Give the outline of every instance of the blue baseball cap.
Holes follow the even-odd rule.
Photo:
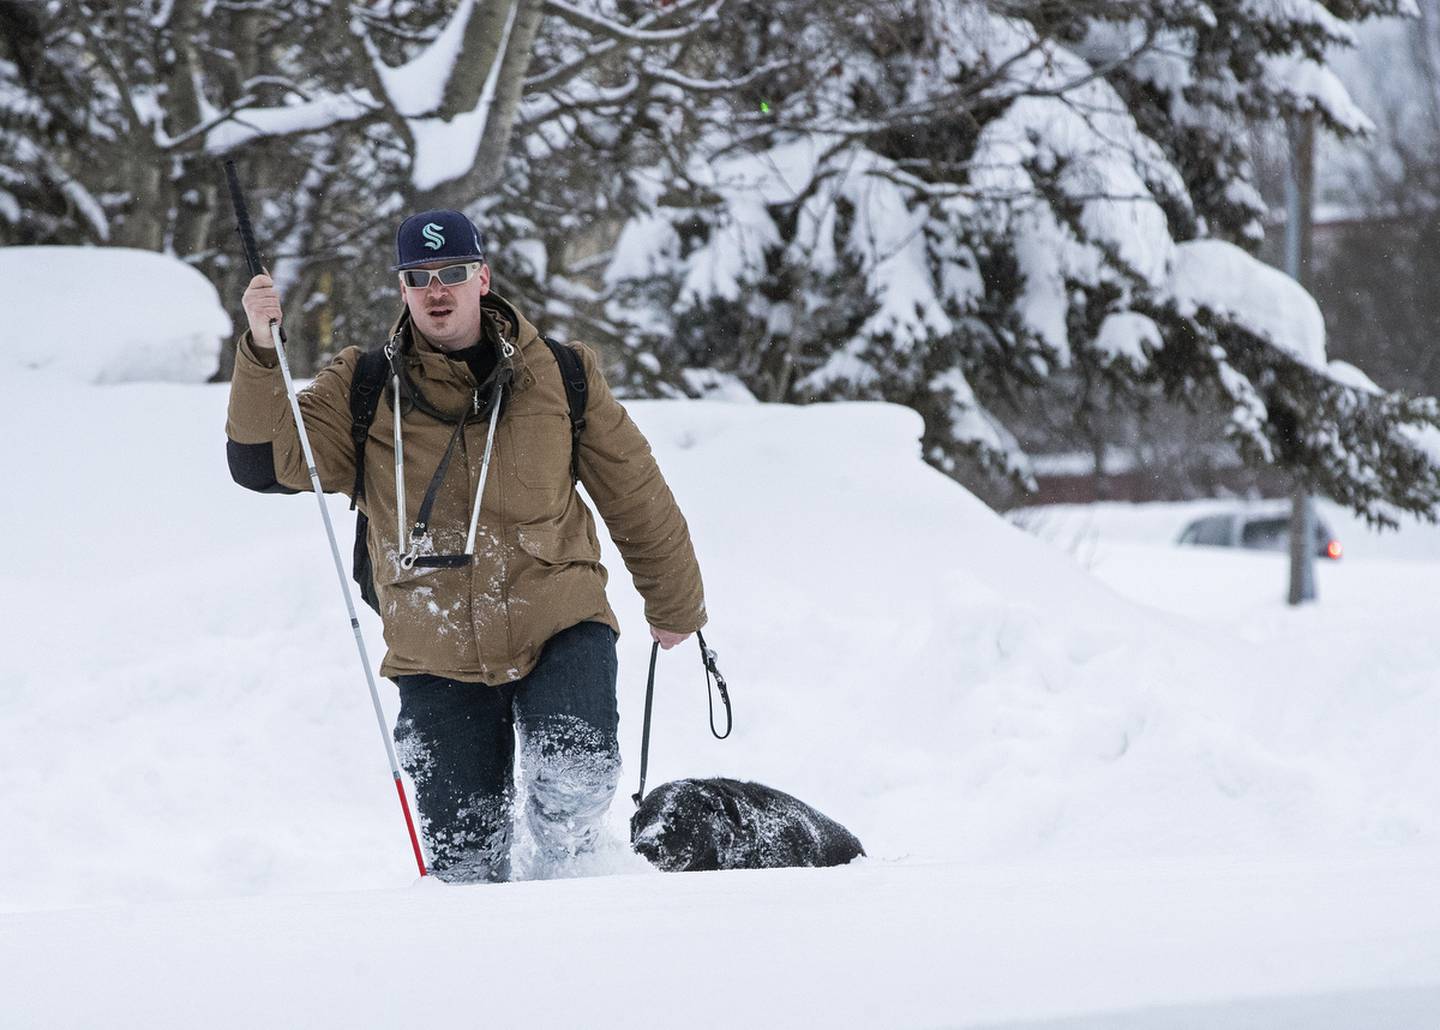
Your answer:
[[[485,260],[485,237],[467,215],[453,210],[438,209],[421,212],[407,217],[399,226],[396,236],[397,262],[391,271],[399,271],[440,260],[456,262]]]

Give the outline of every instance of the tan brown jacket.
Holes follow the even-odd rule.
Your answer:
[[[366,443],[364,500],[360,503],[369,520],[368,541],[388,650],[380,671],[387,677],[423,672],[464,681],[502,684],[527,675],[550,636],[583,620],[601,621],[620,630],[607,599],[594,518],[572,484],[570,410],[557,362],[534,327],[494,293],[484,298],[487,318],[495,314],[515,349],[512,394],[500,418],[477,530],[474,561],[469,567],[403,569],[399,560],[391,389],[387,386]],[[685,522],[643,436],[607,386],[592,350],[579,347],[589,387],[579,458],[579,478],[604,519],[641,596],[650,625],[677,633],[694,632],[706,623],[702,582]],[[311,488],[275,353],[254,348],[247,332],[239,339],[226,432],[235,445],[272,445],[275,482],[294,491]],[[355,474],[349,392],[360,349],[343,350],[299,396],[324,491],[351,494]],[[430,521],[436,554],[463,552],[488,429],[487,418],[467,425],[435,503]],[[411,375],[432,405],[456,413],[471,402],[476,383],[469,367],[410,337],[407,316],[397,321]],[[412,523],[454,427],[413,410],[402,414],[407,527]]]

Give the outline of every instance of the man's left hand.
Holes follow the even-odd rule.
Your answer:
[[[652,640],[657,641],[663,649],[668,650],[688,639],[692,635],[688,633],[675,633],[651,626],[650,631]]]

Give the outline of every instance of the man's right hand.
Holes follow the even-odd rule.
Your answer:
[[[273,319],[277,324],[283,321],[280,301],[272,279],[265,273],[252,278],[242,298],[242,304],[247,316],[253,342],[258,348],[274,349],[269,326]]]

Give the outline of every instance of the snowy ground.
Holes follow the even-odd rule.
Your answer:
[[[736,697],[735,737],[711,741],[694,652],[663,657],[650,779],[729,773],[796,792],[856,831],[872,857],[844,870],[662,876],[623,850],[626,799],[612,810],[613,847],[574,879],[474,889],[417,881],[312,497],[251,496],[228,482],[223,453],[224,387],[132,381],[99,387],[69,371],[8,362],[7,380],[24,382],[0,411],[0,462],[12,485],[0,501],[0,530],[18,544],[0,571],[8,670],[0,707],[7,745],[0,752],[0,953],[6,1026],[389,1026],[420,1023],[666,1026],[1434,1027],[1440,1024],[1440,613],[1433,540],[1419,531],[1380,559],[1350,533],[1346,560],[1320,570],[1321,605],[1286,611],[1281,558],[1170,546],[1186,510],[1106,511],[1077,531],[1076,512],[1055,511],[1039,536],[1019,530],[919,462],[915,415],[883,404],[787,408],[706,401],[633,405],[693,526],[713,621],[707,631]],[[622,739],[630,784],[636,774],[646,645],[639,602],[606,542],[621,636]],[[378,658],[379,627],[366,611],[363,626]]]
[[[0,924],[0,962],[7,974],[7,1024],[73,1027],[394,1027],[398,1026],[919,1027],[1263,1028],[1433,1030],[1440,1000],[1435,974],[1440,918],[1434,867],[1411,855],[1382,861],[1162,861],[1046,864],[870,863],[839,870],[611,877],[469,889],[443,885],[218,901],[114,906],[8,916]]]

